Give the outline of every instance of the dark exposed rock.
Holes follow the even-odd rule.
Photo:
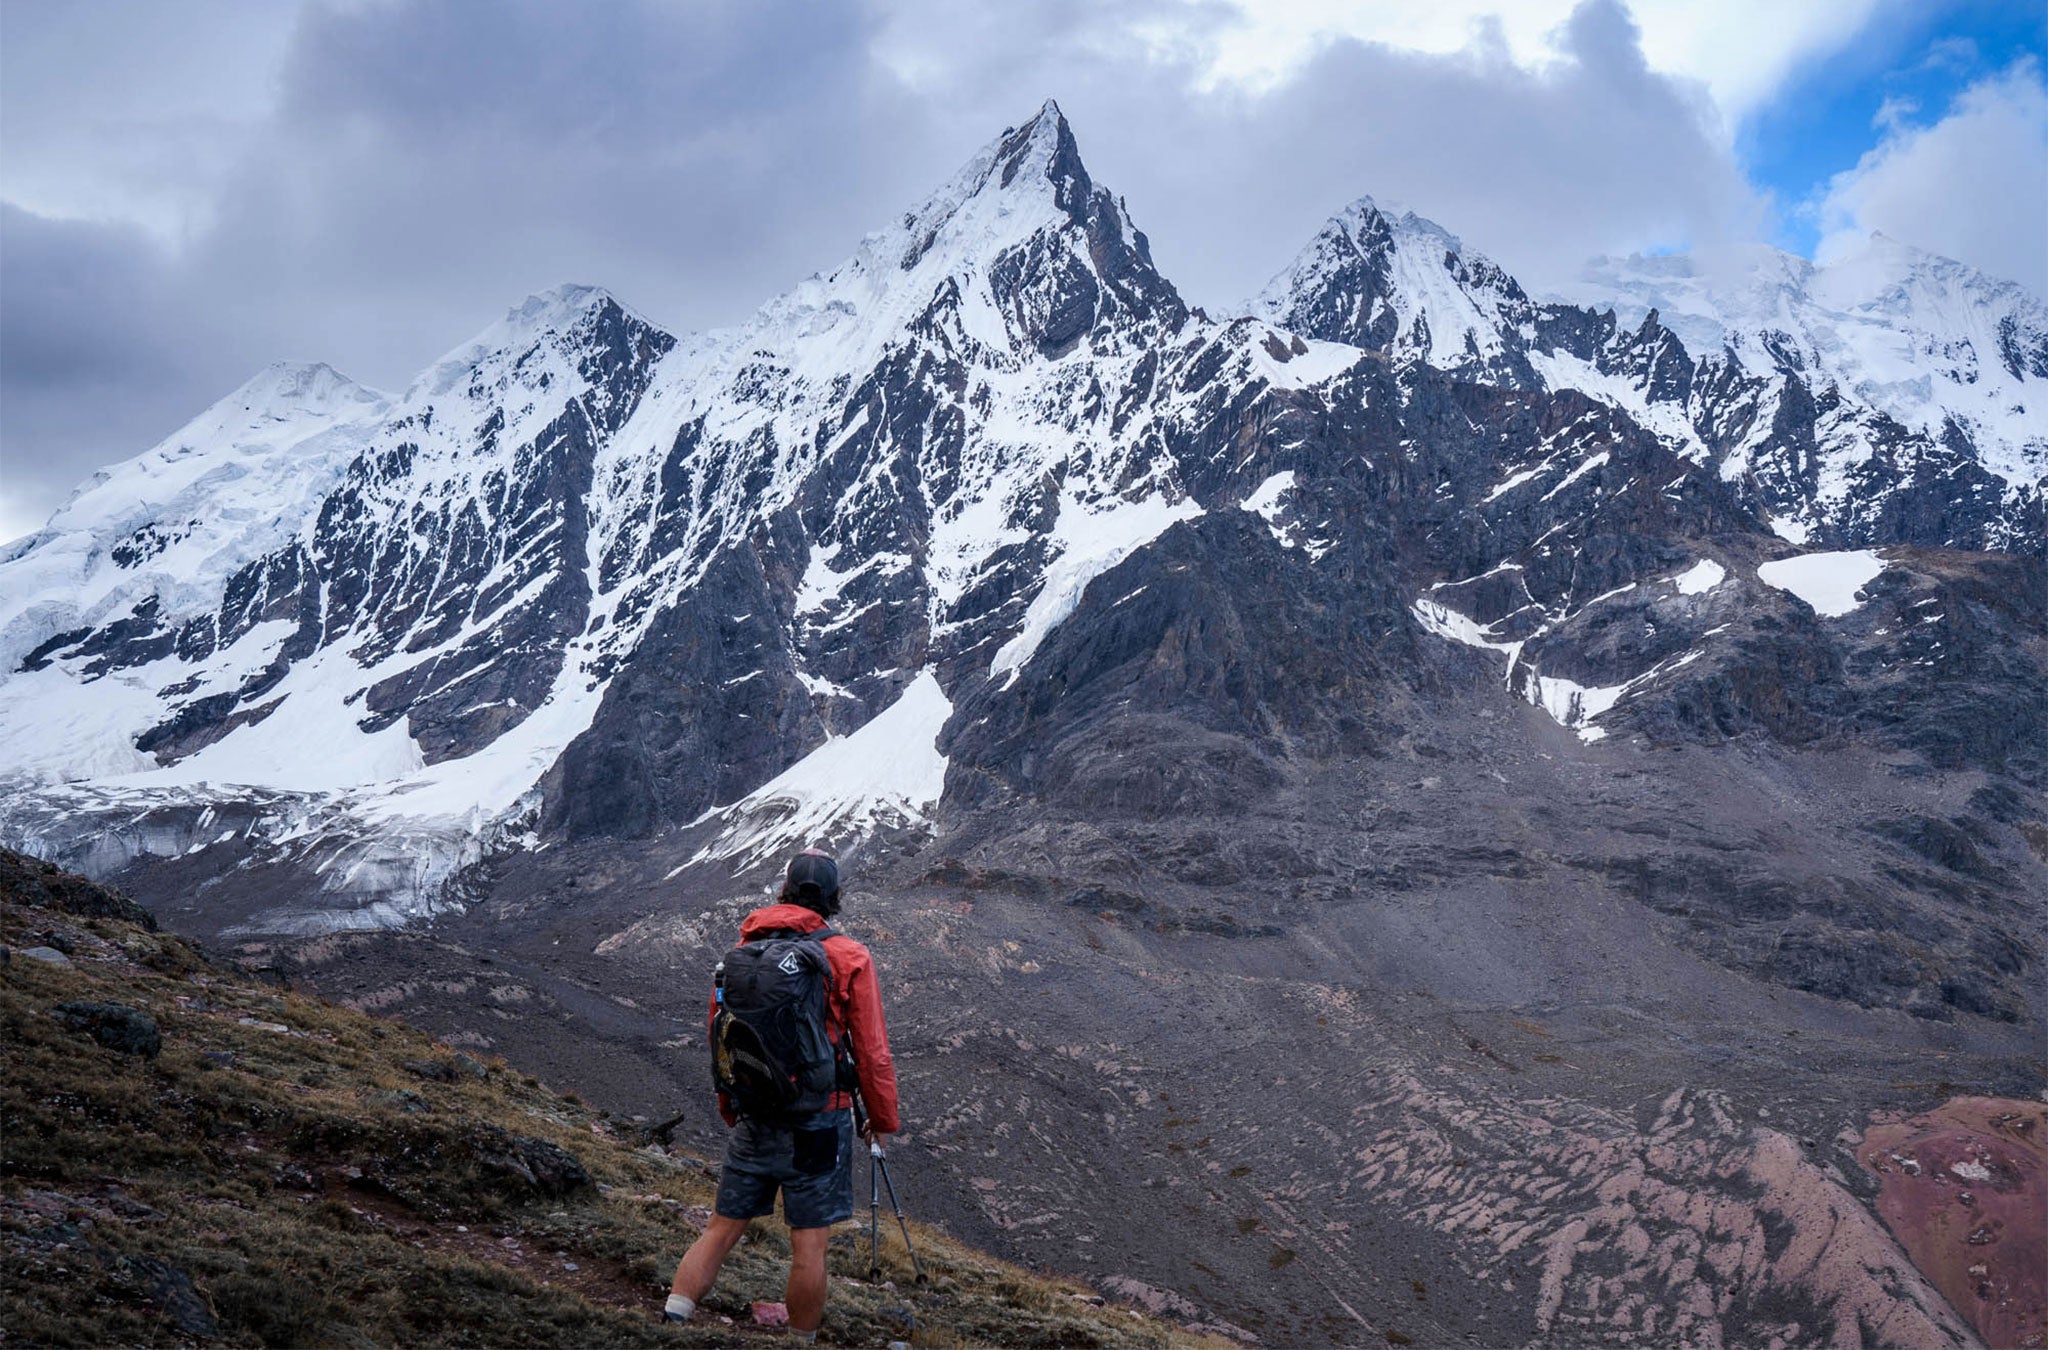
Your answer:
[[[158,1258],[124,1254],[119,1259],[129,1277],[144,1288],[150,1301],[156,1304],[177,1330],[185,1335],[202,1339],[211,1339],[220,1335],[220,1329],[212,1312],[186,1272]]]
[[[53,656],[68,649],[73,649],[95,631],[90,628],[81,628],[58,633],[45,640],[26,654],[18,669],[23,672],[41,670],[48,666]]]
[[[120,1053],[155,1058],[161,1051],[162,1037],[156,1021],[147,1014],[131,1006],[119,1003],[74,1001],[59,1005],[52,1014],[68,1030],[87,1033],[102,1046]]]
[[[495,1126],[480,1127],[471,1139],[470,1149],[477,1163],[488,1172],[517,1180],[544,1196],[563,1196],[592,1184],[591,1178],[575,1156],[551,1142],[531,1137],[512,1135]]]
[[[762,555],[725,554],[689,599],[660,616],[643,645],[662,656],[622,671],[611,683],[590,729],[569,746],[544,783],[546,828],[572,838],[641,836],[670,821],[690,818],[714,803],[732,800],[757,785],[823,737],[812,703],[797,678],[774,621],[778,600],[765,583]],[[692,672],[687,682],[674,677],[679,669]]]
[[[1881,823],[1873,827],[1873,832],[1900,844],[1914,853],[1951,871],[1986,881],[1997,881],[2003,873],[1984,856],[1979,846],[1978,835],[1966,821],[1950,821],[1922,817]]]
[[[404,1089],[390,1089],[371,1094],[371,1101],[403,1114],[419,1114],[430,1113],[433,1109],[430,1103],[417,1093]]]
[[[40,909],[51,909],[84,917],[107,917],[133,923],[153,932],[158,928],[154,916],[119,891],[53,865],[0,846],[0,895],[10,902]]]

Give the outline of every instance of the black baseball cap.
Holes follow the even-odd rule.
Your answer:
[[[822,850],[811,848],[792,858],[786,871],[785,888],[787,894],[800,902],[815,900],[827,905],[836,899],[839,891],[838,869],[835,860]]]

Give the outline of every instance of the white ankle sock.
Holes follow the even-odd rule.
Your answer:
[[[664,1310],[666,1315],[678,1321],[686,1321],[694,1312],[697,1306],[694,1300],[679,1294],[671,1293],[667,1298]]]

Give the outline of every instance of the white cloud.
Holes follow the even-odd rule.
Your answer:
[[[1350,38],[1408,52],[1448,56],[1482,43],[1531,71],[1570,57],[1564,30],[1577,0],[1297,0],[1232,0],[1233,20],[1213,30],[1207,57],[1207,79],[1264,91],[1282,83],[1331,41]],[[1653,72],[1704,84],[1723,120],[1731,125],[1771,96],[1800,65],[1839,49],[1866,26],[1879,0],[1809,0],[1790,6],[1779,0],[1631,0],[1627,8],[1641,31],[1643,55]]]
[[[1791,5],[1782,0],[1719,0],[1704,4],[1691,0],[1633,0],[1630,7],[1640,27],[1645,60],[1654,71],[1703,82],[1730,126],[1770,99],[1799,68],[1842,49],[1863,30],[1880,7],[1880,0],[1805,0]]]
[[[1443,55],[1374,41],[1335,35],[1271,88],[1213,79],[1212,57],[1238,28],[1233,11],[1160,4],[1106,11],[1065,1],[990,15],[950,0],[893,0],[877,46],[890,70],[912,75],[920,98],[969,126],[998,127],[1051,92],[1071,117],[1090,171],[1124,194],[1163,271],[1197,304],[1227,306],[1256,291],[1344,204],[1362,194],[1396,200],[1438,221],[1539,289],[1575,275],[1587,256],[1751,238],[1762,230],[1761,202],[1741,175],[1704,87],[1647,69],[1635,25],[1620,0],[1583,0],[1548,38],[1555,56],[1534,66],[1520,62],[1498,25],[1443,31],[1461,42]],[[1185,18],[1168,40],[1163,15]]]
[[[1930,125],[1914,125],[1899,114],[1880,120],[1884,138],[1855,167],[1835,176],[1816,207],[1823,235],[1816,254],[1824,261],[1850,252],[1874,231],[1968,263],[1991,274],[2017,280],[2039,295],[2048,295],[2048,91],[2039,66],[2029,58],[1964,90],[1944,117]]]

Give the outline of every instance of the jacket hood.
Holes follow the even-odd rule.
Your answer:
[[[809,933],[827,926],[827,920],[808,907],[791,903],[775,903],[753,911],[743,921],[740,932],[741,941],[749,941],[760,933],[778,929],[792,929],[802,933]]]

